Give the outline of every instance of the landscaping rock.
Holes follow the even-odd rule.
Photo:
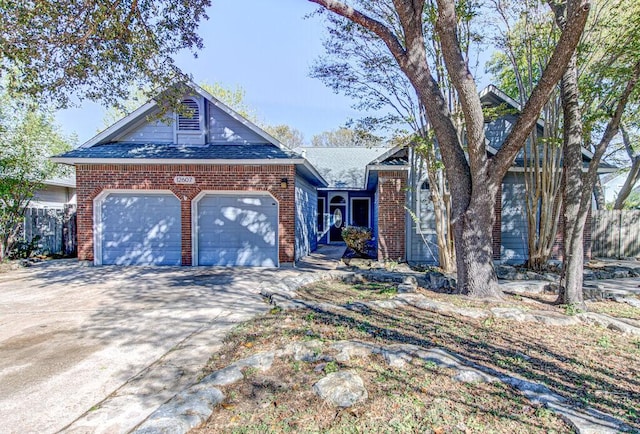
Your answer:
[[[363,380],[353,371],[342,371],[329,374],[314,384],[313,389],[320,397],[333,405],[345,408],[350,407],[359,402],[367,399],[368,395],[367,390],[365,389]]]
[[[500,289],[505,292],[512,293],[526,293],[541,294],[548,290],[551,282],[544,280],[531,280],[529,281],[512,281],[500,282]]]
[[[456,280],[445,275],[442,273],[433,271],[426,274],[429,289],[436,290],[446,290],[448,291],[454,289],[456,286]]]
[[[483,309],[475,308],[455,308],[450,311],[461,316],[477,319],[481,319],[486,318],[490,316],[489,312]]]
[[[214,407],[224,400],[224,395],[219,389],[208,387],[200,383],[191,387],[180,393],[166,403],[161,406],[155,411],[133,432],[137,434],[183,434],[198,426],[208,419],[213,411]]]
[[[417,279],[413,276],[406,276],[403,281],[400,285],[398,285],[397,289],[399,293],[413,293],[417,291],[418,285]]]
[[[581,320],[576,316],[572,316],[564,315],[559,313],[547,311],[532,311],[531,313],[535,318],[539,322],[546,325],[555,326],[568,326],[580,324]]]
[[[205,377],[201,382],[210,386],[222,386],[231,384],[243,379],[244,376],[239,368],[235,366],[230,366],[214,372]]]
[[[536,320],[532,315],[527,313],[520,309],[516,308],[491,308],[490,310],[494,317],[498,318],[516,320],[514,321],[523,322],[527,321],[532,322]]]
[[[585,322],[595,324],[625,334],[640,336],[640,328],[637,324],[612,317],[608,315],[591,312],[586,312],[576,315],[579,319]]]
[[[337,342],[332,345],[331,344],[331,348],[338,351],[338,355],[334,358],[339,362],[344,362],[350,360],[351,357],[367,357],[372,354],[375,350],[379,351],[379,349],[370,344],[363,343],[355,341],[343,341],[341,342]]]
[[[498,279],[509,280],[520,280],[519,275],[515,267],[507,265],[502,264],[496,266],[495,269]]]
[[[311,341],[299,342],[293,343],[291,346],[293,353],[294,360],[298,361],[302,361],[311,363],[320,360],[322,355],[323,343],[319,340],[309,340]]]
[[[265,371],[271,368],[275,356],[275,352],[272,351],[268,352],[259,353],[244,359],[242,359],[230,365],[230,367],[240,369],[248,367],[258,369],[262,371]]]
[[[591,408],[584,409],[573,407],[560,403],[550,403],[546,406],[554,411],[566,422],[573,427],[578,434],[614,434],[627,431],[630,431],[629,427],[609,415],[603,413]]]
[[[411,361],[414,353],[421,351],[421,347],[411,344],[393,344],[381,348],[381,353],[386,362],[390,366],[400,368],[404,367],[406,363]]]
[[[497,381],[497,378],[491,376],[482,372],[472,369],[466,368],[459,370],[457,374],[452,378],[456,381],[464,383],[481,383]]]
[[[621,303],[625,303],[637,308],[640,308],[640,299],[633,297],[614,297],[614,301]]]
[[[426,350],[419,350],[413,354],[424,361],[431,361],[442,367],[453,368],[458,368],[462,366],[459,360],[451,354],[444,350],[437,348]]]
[[[390,299],[388,300],[375,300],[368,303],[367,304],[383,309],[394,309],[399,308],[407,304],[401,300],[395,299]]]

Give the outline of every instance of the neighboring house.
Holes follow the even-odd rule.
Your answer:
[[[275,266],[296,261],[317,247],[317,188],[326,186],[324,179],[308,161],[284,146],[267,133],[235,112],[197,85],[191,84],[192,91],[182,99],[183,111],[163,114],[159,105],[152,100],[76,149],[54,158],[56,162],[75,165],[77,179],[78,259],[99,264],[112,264],[259,266]]]
[[[30,202],[29,207],[33,208],[50,209],[64,209],[66,205],[76,205],[76,184],[75,173],[72,173],[67,176],[61,177],[56,177],[43,181],[43,186],[34,193],[34,196]]]
[[[27,245],[34,244],[35,252],[49,254],[74,255],[76,251],[75,217],[76,203],[76,197],[75,174],[72,172],[67,176],[51,178],[42,182],[42,187],[36,191],[25,212],[23,232],[24,241]],[[32,242],[37,236],[37,242]]]

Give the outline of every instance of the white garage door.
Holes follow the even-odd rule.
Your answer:
[[[101,244],[102,264],[133,265],[181,265],[181,211],[179,199],[170,194],[111,193],[103,201],[101,205]]]
[[[207,194],[197,202],[197,251],[198,265],[239,266],[257,266],[272,267],[278,265],[278,204],[270,195],[231,195]]]

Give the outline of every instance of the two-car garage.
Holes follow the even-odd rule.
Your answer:
[[[181,265],[184,240],[181,200],[169,191],[117,191],[104,191],[94,199],[94,255],[96,264],[137,265]],[[256,266],[271,267],[278,266],[278,202],[267,192],[201,192],[191,202],[191,253],[193,265],[232,266]]]

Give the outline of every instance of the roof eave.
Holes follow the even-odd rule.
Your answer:
[[[57,163],[73,165],[80,164],[165,164],[173,165],[178,164],[187,164],[191,165],[208,164],[254,165],[258,164],[269,165],[303,165],[307,160],[286,158],[276,159],[186,159],[150,158],[89,158],[67,157],[52,157],[50,160]],[[325,180],[318,174],[319,179]]]

